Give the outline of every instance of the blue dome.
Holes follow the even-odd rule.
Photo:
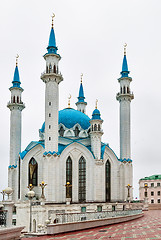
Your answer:
[[[67,109],[60,110],[59,113],[59,124],[62,123],[65,127],[70,128],[71,128],[76,124],[78,123],[84,130],[89,128],[90,126],[90,122],[89,124],[90,119],[87,115],[77,110],[70,108],[65,108]],[[39,130],[42,132],[44,132],[45,128],[45,122],[44,122],[41,129]]]
[[[95,109],[92,114],[92,120],[95,119],[101,119],[100,115],[101,115],[99,110],[97,109]]]

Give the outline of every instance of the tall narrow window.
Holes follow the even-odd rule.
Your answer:
[[[97,126],[98,125],[94,124],[94,131],[97,131]]]
[[[110,194],[111,190],[111,166],[109,160],[107,160],[105,166],[105,172],[106,176],[105,174],[106,184],[106,190],[105,188],[106,192],[106,202],[110,202],[110,198],[111,192]]]
[[[48,73],[48,66],[46,66],[46,73]]]
[[[125,95],[126,91],[125,85],[123,89],[124,89],[124,93]]]
[[[19,97],[17,95],[17,103],[19,103]]]
[[[78,199],[79,197],[79,202],[85,202],[86,200],[86,161],[83,156],[82,156],[79,161],[79,195]]]
[[[15,103],[15,95],[13,98],[13,103]]]
[[[53,68],[55,74],[56,72],[56,66],[54,64],[54,70]]]
[[[51,63],[49,66],[49,73],[51,73],[52,69]]]
[[[79,134],[79,132],[80,132],[78,127],[76,126],[74,131],[75,133],[76,138]]]
[[[65,131],[63,127],[61,126],[59,130],[59,134],[62,138],[64,134],[64,130]]]
[[[38,165],[35,159],[34,158],[31,158],[30,162],[29,160],[29,184],[32,184],[33,186],[37,186],[38,181],[37,177],[38,179]]]
[[[70,186],[69,188],[68,186],[68,190],[66,187],[66,197],[68,197],[72,198],[72,161],[70,157],[69,156],[66,162],[66,184],[68,182]]]
[[[100,129],[100,124],[98,124],[98,131],[100,131],[101,127]]]

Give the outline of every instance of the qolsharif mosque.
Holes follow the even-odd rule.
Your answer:
[[[87,104],[82,81],[78,90],[78,96],[75,109],[71,108],[69,103],[67,108],[59,110],[59,84],[63,84],[63,77],[59,68],[59,61],[61,60],[56,43],[56,39],[52,20],[52,25],[47,50],[43,57],[45,61],[45,70],[41,75],[40,79],[44,82],[45,90],[45,121],[39,129],[39,139],[36,141],[31,141],[25,149],[21,150],[21,115],[22,111],[25,107],[22,97],[23,90],[20,80],[17,60],[12,85],[9,89],[11,93],[11,99],[7,106],[10,111],[10,162],[8,170],[8,186],[13,189],[12,199],[15,204],[16,210],[16,220],[18,225],[24,225],[28,227],[29,201],[26,194],[28,190],[26,186],[30,186],[35,193],[33,200],[35,203],[32,209],[34,229],[37,224],[43,224],[48,217],[55,219],[55,213],[72,212],[81,212],[83,206],[86,211],[96,211],[98,206],[104,209],[110,208],[113,203],[119,203],[124,202],[127,198],[127,184],[132,186],[133,176],[133,170],[131,156],[130,131],[130,108],[131,100],[135,97],[131,91],[130,86],[132,79],[129,75],[125,46],[121,75],[118,81],[120,89],[116,96],[120,106],[120,157],[116,156],[114,150],[109,147],[109,145],[102,142],[103,128],[103,121],[107,120],[102,118],[96,102],[96,106],[90,116],[86,115]],[[132,199],[132,187],[130,190],[130,196]],[[44,188],[42,193],[42,183]]]

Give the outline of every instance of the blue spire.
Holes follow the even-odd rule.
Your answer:
[[[56,44],[56,42],[55,35],[53,27],[52,26],[49,39],[49,43],[47,49],[49,54],[52,53],[57,54],[58,47],[57,49]]]
[[[11,87],[16,87],[21,88],[20,85],[21,84],[20,80],[18,67],[16,62],[16,65],[14,73],[13,82],[12,80],[13,86]]]
[[[123,60],[122,69],[121,75],[123,75],[120,77],[128,77],[128,74],[131,72],[128,71],[128,67],[126,55],[126,48],[127,44],[125,44],[124,47],[124,56]]]
[[[78,102],[84,102],[85,96],[84,98],[84,93],[83,89],[82,80],[81,82],[79,91]]]

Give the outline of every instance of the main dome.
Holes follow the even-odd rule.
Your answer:
[[[59,124],[62,123],[65,127],[70,129],[71,128],[76,124],[78,123],[84,130],[89,128],[90,124],[90,122],[89,124],[90,119],[87,115],[77,110],[70,108],[65,108],[67,109],[60,110],[59,113]],[[45,129],[45,122],[44,122],[41,129],[39,130],[43,133]]]

